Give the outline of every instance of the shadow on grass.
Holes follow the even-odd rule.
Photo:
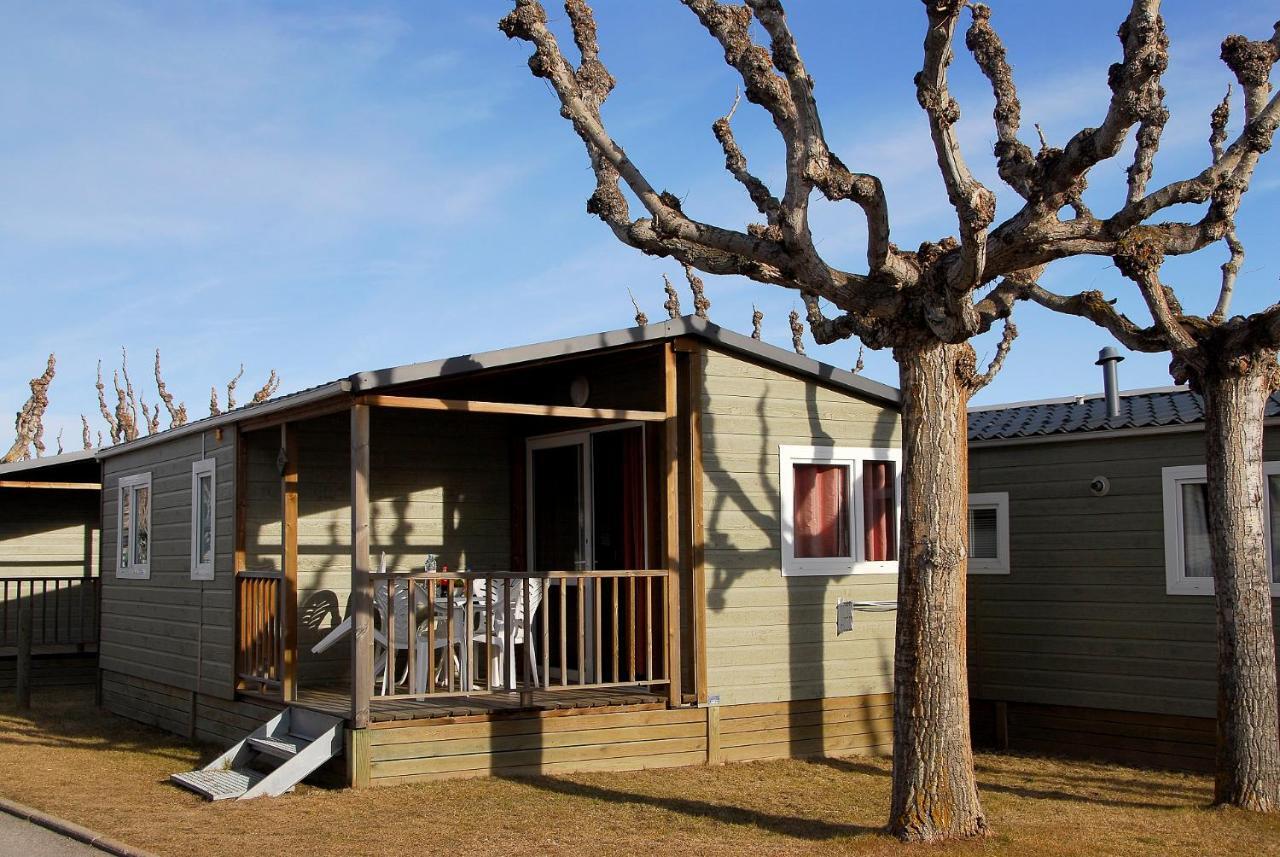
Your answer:
[[[217,753],[205,746],[189,743],[151,727],[122,718],[94,707],[92,690],[38,690],[33,693],[33,704],[30,710],[18,710],[11,698],[0,698],[0,743],[60,749],[137,752],[190,764],[194,753],[210,758]]]
[[[1196,805],[1199,794],[1163,783],[1148,782],[1141,785],[1118,782],[1113,778],[1117,771],[1110,771],[1095,778],[1003,770],[980,764],[975,766],[980,792],[1006,794],[1027,799],[1067,801],[1125,809],[1169,810]],[[885,775],[882,769],[851,758],[814,758],[807,761],[843,772],[870,775]],[[1129,800],[1106,794],[1082,793],[1083,789],[1096,790],[1101,792],[1138,791],[1147,798],[1166,798],[1165,802],[1150,800]],[[1036,787],[1010,784],[996,781],[993,776],[1034,776],[1040,781]],[[1070,780],[1065,783],[1052,782],[1056,780]],[[1071,791],[1073,786],[1081,791]]]
[[[860,825],[831,823],[816,819],[767,813],[743,807],[682,798],[659,796],[617,790],[551,777],[513,778],[517,781],[535,788],[569,797],[584,798],[613,803],[645,806],[702,819],[708,819],[726,824],[753,827],[786,836],[810,840],[826,840],[854,836],[884,834],[883,828]]]

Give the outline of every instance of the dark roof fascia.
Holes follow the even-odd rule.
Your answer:
[[[29,473],[40,469],[94,460],[96,451],[91,449],[89,450],[80,450],[5,464],[0,464],[0,476],[5,476],[16,473]]]
[[[220,415],[203,419],[131,441],[98,450],[96,458],[102,460],[232,424],[251,418],[256,418],[314,404],[329,399],[349,395],[350,387],[348,380],[342,379],[256,405],[248,405]]]
[[[847,371],[742,335],[696,317],[688,316],[657,323],[594,334],[354,374],[349,379],[353,392],[364,392],[482,370],[515,366],[526,363],[586,354],[623,346],[663,341],[680,336],[690,336],[745,356],[874,400],[897,407],[900,401],[899,390]]]

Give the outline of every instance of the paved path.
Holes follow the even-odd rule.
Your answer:
[[[90,846],[0,811],[0,857],[67,857],[102,857],[103,852]]]

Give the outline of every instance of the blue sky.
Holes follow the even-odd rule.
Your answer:
[[[65,424],[67,449],[79,447],[79,413],[99,429],[93,385],[96,360],[109,368],[127,346],[135,382],[155,401],[149,374],[155,348],[161,348],[169,386],[196,416],[207,412],[208,391],[246,364],[241,400],[276,367],[288,391],[372,368],[628,325],[630,287],[652,319],[662,316],[662,272],[682,284],[677,265],[626,249],[583,207],[593,183],[582,149],[545,84],[526,71],[527,45],[509,42],[495,28],[509,3],[479,0],[453,3],[7,3],[0,56],[0,291],[8,315],[0,361],[0,413],[13,414],[49,350],[60,358],[46,423],[48,440]],[[908,247],[955,232],[913,85],[925,23],[920,3],[793,2],[791,21],[813,75],[831,146],[853,167],[882,176],[897,244]],[[737,82],[717,47],[678,2],[598,0],[602,56],[620,83],[605,109],[611,131],[657,186],[671,190],[699,218],[738,227],[755,218],[750,203],[726,173],[709,125],[729,107]],[[1100,120],[1107,104],[1106,69],[1120,54],[1114,34],[1127,3],[993,3],[1019,85],[1029,143],[1038,121],[1053,144]],[[1222,35],[1268,36],[1273,21],[1258,2],[1179,3],[1165,9],[1173,47],[1167,99],[1172,115],[1155,183],[1204,167],[1208,116],[1229,79],[1217,56]],[[1108,338],[1090,325],[1023,306],[1017,314],[1021,335],[1001,377],[975,401],[992,402],[1089,392],[1100,387],[1095,355]],[[1247,312],[1276,300],[1280,258],[1270,239],[1280,175],[1274,155],[1259,170],[1240,217],[1248,254],[1234,309]],[[793,293],[732,278],[707,278],[713,321],[747,331],[753,302],[765,312],[765,337],[786,347]],[[975,173],[1001,194],[1001,215],[1014,210],[991,165],[990,93],[961,45],[952,78],[963,112],[960,133]],[[859,270],[865,231],[855,208],[817,202],[814,226],[828,261]],[[1044,281],[1056,289],[1103,288],[1140,316],[1129,287],[1106,260],[1084,259],[1057,264]],[[781,145],[763,113],[744,104],[734,127],[755,171],[778,186]],[[1224,249],[1168,265],[1167,276],[1190,307],[1205,313],[1212,304]],[[1113,210],[1122,198],[1124,158],[1093,173],[1089,199],[1098,213]],[[1168,384],[1166,358],[1134,355],[1120,367],[1125,388]],[[820,347],[809,343],[809,354],[844,367],[854,363],[857,343]],[[895,384],[896,371],[888,352],[868,352],[866,375]],[[990,336],[975,343],[981,357],[994,348]]]

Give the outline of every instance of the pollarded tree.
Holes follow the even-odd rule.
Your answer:
[[[1143,167],[1130,172],[1127,207],[1103,223],[1116,223],[1110,234],[1119,271],[1136,286],[1149,311],[1152,324],[1140,328],[1095,290],[1065,297],[1033,285],[1029,295],[1044,307],[1094,320],[1132,350],[1170,353],[1172,376],[1204,396],[1208,538],[1215,591],[1218,635],[1218,726],[1215,802],[1266,812],[1280,812],[1280,727],[1277,716],[1277,671],[1271,597],[1272,569],[1264,549],[1268,489],[1263,470],[1263,425],[1268,398],[1280,385],[1280,303],[1248,316],[1228,315],[1244,252],[1235,230],[1235,217],[1260,155],[1269,147],[1277,122],[1276,102],[1271,97],[1270,75],[1280,55],[1280,23],[1268,41],[1253,41],[1234,35],[1223,41],[1221,56],[1244,91],[1244,131],[1231,147],[1225,148],[1231,92],[1210,115],[1210,163],[1201,174],[1161,189],[1162,201],[1208,204],[1197,224],[1163,224],[1160,232],[1134,225],[1137,213],[1125,221],[1125,211],[1149,198],[1144,191],[1167,112],[1162,105],[1162,90],[1146,103],[1139,141]],[[1188,312],[1160,276],[1165,255],[1220,238],[1229,249],[1213,310],[1204,317]]]
[[[33,447],[37,458],[42,456],[45,450],[43,439],[43,417],[48,405],[48,389],[54,378],[56,371],[55,355],[50,353],[44,372],[30,381],[30,396],[15,416],[15,439],[9,450],[0,459],[0,463],[11,463],[31,459]]]
[[[940,175],[957,218],[957,235],[904,251],[891,242],[889,204],[879,178],[851,169],[827,146],[810,77],[779,0],[750,0],[742,7],[709,0],[681,0],[723,49],[725,61],[739,73],[747,99],[767,111],[785,145],[785,184],[779,196],[751,171],[726,116],[711,125],[729,173],[743,186],[763,220],[740,228],[709,224],[685,212],[676,195],[658,189],[608,132],[599,110],[615,83],[601,60],[593,13],[583,0],[564,3],[580,59],[576,67],[563,55],[538,0],[515,0],[514,10],[499,23],[505,35],[531,43],[530,70],[551,84],[565,116],[585,145],[597,181],[586,210],[602,219],[622,242],[647,254],[671,257],[711,274],[735,274],[802,293],[811,331],[820,344],[857,336],[870,348],[891,348],[899,366],[904,448],[902,536],[900,546],[895,666],[894,769],[889,828],[904,839],[929,840],[982,835],[987,829],[974,778],[969,731],[965,644],[965,595],[967,560],[967,401],[998,370],[1015,333],[1008,325],[991,369],[980,373],[969,340],[1002,321],[1050,261],[1082,254],[1119,256],[1135,229],[1168,254],[1189,253],[1223,237],[1212,230],[1184,224],[1143,225],[1190,192],[1181,184],[1138,195],[1111,221],[1095,219],[1081,198],[1090,168],[1116,156],[1136,125],[1140,142],[1132,170],[1146,176],[1158,123],[1153,116],[1167,45],[1155,0],[1134,0],[1119,30],[1123,57],[1107,73],[1112,96],[1101,125],[1077,132],[1062,149],[1044,147],[1037,153],[1019,141],[1020,109],[1009,65],[986,6],[974,5],[965,42],[994,89],[997,173],[1019,198],[1016,212],[997,222],[995,195],[971,174],[956,135],[959,107],[949,92],[948,69],[966,0],[926,0],[922,67],[915,80],[918,101],[926,114]],[[831,201],[859,206],[867,223],[866,270],[842,271],[822,259],[810,229],[809,202],[815,190]],[[1263,150],[1277,111],[1269,104],[1226,152],[1213,175],[1231,175],[1247,153]],[[646,210],[633,218],[621,182]],[[752,40],[753,22],[767,35],[767,47]],[[820,300],[837,308],[833,318],[824,314]]]

